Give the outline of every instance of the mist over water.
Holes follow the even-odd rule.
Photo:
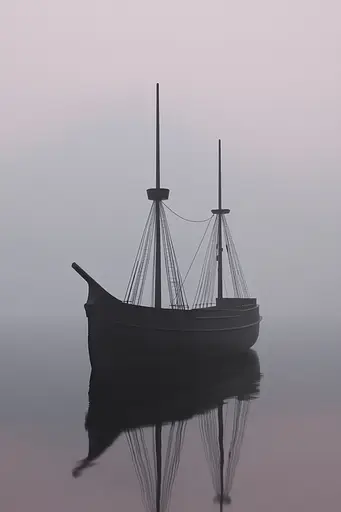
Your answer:
[[[85,321],[82,317],[51,322],[32,321],[1,324],[2,355],[0,365],[1,426],[0,435],[3,456],[1,466],[1,503],[4,510],[23,509],[30,511],[48,509],[54,511],[65,509],[89,511],[95,508],[105,511],[113,508],[143,510],[140,489],[125,436],[121,435],[99,460],[77,480],[72,479],[71,470],[87,451],[87,437],[84,426],[90,370],[87,353]],[[339,340],[340,326],[336,321],[324,327],[314,319],[268,319],[263,323],[257,349],[263,376],[260,386],[260,396],[251,402],[241,454],[232,488],[233,511],[299,510],[303,506],[313,512],[323,505],[330,510],[337,510],[340,493],[338,477],[341,467],[341,452],[338,441],[341,424],[339,380],[341,362]],[[170,502],[170,510],[217,510],[218,505],[213,503],[214,492],[200,434],[198,418],[188,420],[179,466]],[[227,417],[229,429],[232,421],[232,409],[230,404]],[[132,387],[140,387],[131,373]]]

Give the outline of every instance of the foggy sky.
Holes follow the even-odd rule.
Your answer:
[[[171,188],[170,206],[188,218],[206,218],[216,203],[216,138],[223,138],[224,204],[231,209],[230,224],[251,292],[259,298],[263,315],[335,315],[338,310],[340,231],[340,165],[341,65],[340,4],[335,1],[289,0],[280,3],[267,0],[236,2],[219,1],[155,2],[65,1],[53,2],[13,0],[1,6],[0,27],[1,94],[0,157],[0,218],[1,225],[0,316],[79,315],[87,294],[85,284],[69,267],[74,259],[113,293],[122,299],[149,206],[144,190],[154,182],[154,104],[155,82],[160,81],[162,118],[162,184]],[[175,219],[170,221],[183,275],[201,237],[203,226],[183,225]],[[188,282],[191,295],[197,278],[194,274]]]

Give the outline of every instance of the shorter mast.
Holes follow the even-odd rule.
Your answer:
[[[230,213],[230,209],[224,208],[222,201],[222,158],[221,141],[219,138],[218,145],[218,208],[210,210],[215,218],[205,255],[201,273],[193,304],[193,309],[209,307],[215,304],[218,308],[223,309],[227,308],[228,303],[223,295],[223,248],[225,247],[230,272],[228,277],[232,288],[234,298],[248,298],[249,294],[246,282],[233,239],[227,222],[226,215]],[[225,298],[230,294],[225,288]]]
[[[222,260],[223,248],[223,228],[224,216],[230,212],[230,209],[222,209],[222,159],[221,142],[221,138],[218,141],[218,208],[211,210],[213,214],[217,216],[215,224],[217,231],[217,235],[216,260],[218,264],[217,281],[217,301],[221,301],[223,298],[223,264]]]

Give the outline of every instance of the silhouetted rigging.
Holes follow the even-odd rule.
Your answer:
[[[223,293],[224,281],[226,293],[227,289],[226,282],[223,277],[223,253],[225,248],[228,260],[228,271],[233,290],[233,296],[236,298],[249,298],[249,295],[246,282],[232,236],[225,216],[230,213],[230,210],[222,208],[221,158],[221,142],[219,139],[218,148],[218,209],[212,210],[212,213],[216,216],[210,236],[204,259],[201,273],[194,300],[193,308],[206,308],[213,305],[216,296],[220,302],[223,298]]]
[[[216,410],[213,410],[199,417],[200,429],[205,451],[206,458],[209,465],[213,487],[215,492],[215,501],[220,504],[220,510],[222,510],[224,504],[230,504],[231,500],[230,495],[234,477],[239,459],[242,442],[244,437],[251,396],[244,396],[220,404]],[[226,445],[227,441],[227,428],[228,406],[234,404],[233,423],[230,444],[228,450]]]
[[[169,506],[171,493],[180,461],[180,455],[183,443],[186,426],[186,421],[172,422],[169,427],[167,426],[157,425],[152,428],[152,434],[153,440],[151,449],[148,449],[148,443],[144,429],[139,429],[126,433],[127,438],[136,473],[139,481],[144,504],[147,512],[166,512]],[[163,439],[162,433],[167,439]]]
[[[169,296],[170,308],[187,309],[188,305],[184,289],[183,288],[181,275],[163,203],[163,201],[168,199],[170,189],[160,188],[160,119],[159,96],[159,84],[157,84],[156,93],[156,187],[147,191],[148,198],[153,202],[142,237],[129,281],[124,301],[131,304],[140,305],[143,297],[146,278],[148,271],[152,247],[154,247],[153,259],[152,280],[153,284],[152,291],[152,305],[156,308],[161,308],[162,302],[162,281],[161,277],[162,263],[162,254],[163,252],[164,258]]]

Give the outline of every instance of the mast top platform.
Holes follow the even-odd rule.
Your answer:
[[[225,214],[229,214],[230,213],[230,209],[225,209],[220,208],[216,209],[213,209],[211,210],[212,214],[217,215]]]
[[[166,188],[149,188],[151,189],[147,189],[147,195],[149,200],[156,201],[163,201],[168,199],[169,197],[170,190]]]

